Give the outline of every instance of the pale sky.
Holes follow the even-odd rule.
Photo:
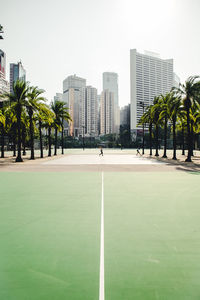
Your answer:
[[[87,85],[91,85],[97,88],[99,95],[102,90],[102,73],[107,71],[116,72],[119,76],[119,105],[123,106],[130,102],[130,80],[129,57],[130,49],[136,48],[140,52],[147,50],[159,53],[162,58],[174,58],[174,70],[183,82],[191,75],[200,75],[200,0],[83,0],[59,0],[55,1],[47,0],[0,0],[0,22],[4,27],[4,41],[0,40],[0,48],[6,52],[7,60],[7,80],[9,76],[9,64],[21,60],[27,72],[27,79],[30,83],[46,90],[45,96],[51,101],[56,92],[62,92],[62,82],[67,76],[75,74],[87,80]]]

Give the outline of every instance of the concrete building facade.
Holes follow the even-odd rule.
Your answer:
[[[21,61],[17,63],[18,64],[12,63],[10,65],[10,91],[12,94],[13,90],[13,86],[15,81],[19,79],[20,80],[26,81],[26,72],[21,62]]]
[[[85,135],[88,136],[98,136],[98,104],[97,93],[97,89],[91,86],[87,86],[86,88],[83,88],[83,94],[84,94],[82,98],[83,99],[82,110],[82,119],[83,125],[85,129]]]
[[[103,135],[115,133],[114,126],[114,93],[109,91],[110,90],[104,90],[101,95],[100,110],[100,134]]]
[[[129,104],[125,106],[120,109],[120,125],[130,125],[130,104]]]
[[[152,104],[154,97],[161,94],[165,94],[170,91],[173,86],[173,59],[161,59],[157,54],[147,51],[143,54],[139,53],[136,49],[130,49],[130,83],[131,105],[131,130],[132,134],[136,134],[139,127],[137,127],[139,120],[143,113],[143,103],[145,108],[151,104]]]
[[[118,96],[118,74],[113,72],[104,72],[103,75],[103,90],[109,90],[109,92],[112,92],[114,96],[114,127],[113,129],[115,133],[119,133],[120,117],[119,101]]]
[[[54,102],[57,101],[63,101],[63,94],[61,93],[56,93],[56,95],[54,97]]]
[[[67,121],[64,126],[65,127],[65,131],[67,131],[70,136],[78,137],[83,134],[84,127],[83,118],[83,114],[82,110],[83,100],[84,92],[83,94],[84,89],[86,86],[86,79],[81,78],[75,75],[71,75],[66,78],[63,82],[63,101],[67,103],[67,107],[69,108],[69,113],[73,121],[68,124]]]
[[[4,93],[7,92],[9,92],[9,83],[6,79],[6,56],[5,52],[0,49],[0,95]],[[0,96],[0,101],[1,101],[5,100]]]

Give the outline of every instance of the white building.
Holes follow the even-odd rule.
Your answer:
[[[100,134],[102,135],[115,133],[114,130],[114,93],[109,91],[110,90],[104,90],[101,95],[100,106]]]
[[[82,101],[82,123],[85,129],[85,135],[88,136],[98,136],[98,108],[99,110],[98,104],[97,93],[97,89],[91,86],[87,86],[87,87],[82,89],[83,94]]]
[[[2,94],[6,92],[8,93],[9,91],[9,84],[7,80],[6,79],[6,56],[4,52],[5,51],[0,50],[0,94]],[[0,101],[3,101],[4,99],[0,97]]]
[[[115,133],[119,133],[120,119],[119,98],[118,100],[118,74],[113,72],[104,72],[103,75],[103,90],[108,90],[114,94],[114,127],[113,129]]]
[[[65,131],[67,131],[69,135],[77,137],[83,134],[84,126],[82,109],[83,97],[83,90],[86,86],[86,80],[75,75],[71,75],[66,78],[63,82],[63,101],[67,103],[67,107],[69,108],[69,113],[72,119],[72,122],[68,125],[66,121],[65,125]]]
[[[154,97],[161,94],[165,94],[170,91],[173,86],[173,59],[161,59],[158,54],[150,52],[145,52],[145,54],[138,53],[136,49],[130,49],[130,81],[131,103],[131,130],[132,134],[136,134],[137,130],[137,125],[139,120],[143,113],[143,108],[142,106],[144,102],[144,108],[152,104]]]

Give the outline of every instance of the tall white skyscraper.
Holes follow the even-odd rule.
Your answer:
[[[115,133],[114,130],[114,93],[109,91],[110,90],[104,90],[101,95],[100,106],[100,134],[102,135]]]
[[[146,51],[144,54],[138,53],[136,49],[130,49],[130,81],[131,103],[131,130],[133,134],[135,133],[138,128],[137,125],[139,120],[143,113],[143,109],[142,104],[146,107],[152,104],[154,97],[161,94],[165,94],[170,91],[173,86],[173,59],[161,59],[158,54]]]
[[[84,96],[83,90],[86,86],[86,79],[81,78],[76,76],[77,75],[71,75],[66,78],[63,82],[63,101],[66,102],[69,109],[70,117],[71,115],[72,121],[69,125],[65,122],[65,131],[68,131],[68,134],[72,136],[78,137],[78,136],[82,135],[84,128],[84,123],[82,110],[83,98],[83,94]]]
[[[82,104],[82,115],[83,125],[85,129],[85,135],[92,136],[97,136],[98,134],[98,104],[97,93],[97,89],[91,86],[87,86],[86,88],[83,88],[82,93],[83,91]]]
[[[119,132],[120,118],[119,101],[118,96],[118,74],[113,72],[104,72],[103,75],[103,90],[109,90],[109,92],[112,92],[114,96],[114,127],[113,129],[115,133],[117,133]]]

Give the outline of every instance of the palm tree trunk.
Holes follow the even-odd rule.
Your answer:
[[[49,149],[48,156],[51,156],[51,128],[49,125],[48,130],[48,141]]]
[[[3,124],[0,126],[2,127],[1,130],[1,158],[4,158],[4,154],[5,140],[5,132]]]
[[[193,126],[193,122],[191,119],[191,156],[194,156],[193,150],[194,148],[194,135]]]
[[[167,118],[165,117],[164,132],[164,151],[163,158],[167,158],[166,152],[167,150]]]
[[[176,155],[176,118],[174,118],[173,121],[173,159],[172,157],[173,160],[177,160]]]
[[[17,150],[18,154],[17,152],[16,162],[23,162],[23,160],[21,156],[21,108],[18,108],[17,115],[17,136],[18,140],[17,141]]]
[[[34,157],[34,140],[33,125],[33,120],[32,116],[33,116],[32,110],[29,114],[30,122],[30,141],[31,151],[31,155],[30,159],[32,160],[36,159]]]
[[[151,122],[149,126],[149,130],[150,138],[149,136],[150,140],[150,157],[152,154],[152,123]]]
[[[63,123],[63,117],[62,119],[62,154],[64,154],[64,129],[63,126],[64,128]]]
[[[156,152],[155,156],[159,156],[158,149],[158,142],[159,128],[157,124],[156,126]]]
[[[55,142],[54,155],[57,155],[57,127],[55,127]]]
[[[185,145],[184,132],[184,127],[182,124],[182,155],[185,155]]]
[[[43,158],[43,150],[42,135],[42,129],[41,131],[42,123],[40,119],[39,122],[39,129],[40,143],[40,157]]]
[[[13,157],[16,157],[16,139],[17,131],[15,127],[13,134],[12,140],[13,144]]]
[[[25,144],[25,130],[23,125],[22,130],[22,139],[23,151],[22,155],[26,155]]]
[[[188,151],[188,155],[186,160],[184,161],[188,162],[191,162],[191,140],[190,125],[190,120],[189,111],[189,107],[187,107],[187,137]]]

